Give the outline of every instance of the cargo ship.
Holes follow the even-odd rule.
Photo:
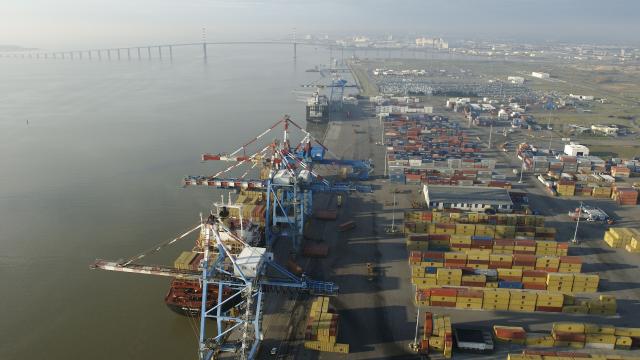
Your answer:
[[[213,235],[212,225],[217,222],[222,224],[231,231],[219,233],[221,241],[233,255],[239,255],[244,246],[237,238],[252,246],[261,245],[264,241],[264,220],[265,208],[264,193],[248,191],[239,193],[235,203],[227,202],[214,203],[214,207],[207,219],[202,219],[202,225],[194,248],[190,251],[183,251],[174,262],[174,268],[182,270],[202,271],[203,267],[205,247],[209,244],[209,263],[213,263],[218,256],[218,252]],[[200,281],[176,277],[172,281],[164,300],[166,305],[175,312],[182,315],[195,316],[201,312],[202,300],[202,289]],[[206,308],[211,309],[217,304],[219,287],[212,286],[207,288],[207,301]],[[242,300],[242,296],[237,296],[223,304],[222,311],[226,312]],[[222,295],[223,302],[236,294],[226,287]],[[231,264],[222,264],[223,268]]]
[[[201,310],[202,292],[201,283],[198,281],[175,278],[171,283],[170,288],[165,298],[165,302],[168,307],[175,312],[181,315],[190,316],[198,316]],[[211,309],[217,302],[219,288],[211,285],[207,290],[207,309]],[[223,304],[222,311],[226,312],[243,299],[239,296]],[[234,294],[226,287],[222,295],[223,302]]]
[[[322,95],[319,91],[315,91],[307,100],[306,109],[306,120],[312,122],[322,122],[327,121],[328,117],[329,109],[329,101],[326,95]]]

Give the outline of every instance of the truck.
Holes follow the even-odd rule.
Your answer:
[[[578,219],[585,220],[589,222],[602,222],[610,225],[615,223],[614,219],[609,216],[606,212],[599,208],[587,205],[581,205],[581,206],[570,212],[568,214],[574,221],[578,221]]]

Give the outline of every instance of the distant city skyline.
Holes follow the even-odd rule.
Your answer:
[[[407,0],[403,1],[381,0],[328,0],[321,2],[306,0],[199,0],[184,2],[173,0],[143,0],[133,3],[120,0],[109,1],[89,0],[79,2],[68,0],[49,2],[38,0],[26,0],[18,2],[5,2],[0,5],[3,20],[0,24],[0,44],[49,49],[85,48],[95,46],[130,46],[147,43],[192,41],[200,39],[202,26],[206,27],[208,39],[261,39],[287,36],[296,28],[298,34],[325,33],[333,37],[361,34],[381,35],[386,34],[444,37],[448,40],[472,39],[524,41],[540,43],[548,41],[580,43],[638,45],[637,34],[640,30],[637,14],[640,10],[640,2],[629,0],[494,0]]]

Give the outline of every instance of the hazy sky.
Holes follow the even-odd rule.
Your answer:
[[[320,32],[335,34],[380,33],[408,33],[460,38],[516,38],[541,41],[550,40],[608,43],[638,43],[640,0],[351,0],[90,0],[2,0],[0,4],[0,43],[54,49],[63,49],[110,46],[127,46],[151,43],[200,40],[202,26],[206,26],[209,39],[254,39],[287,36],[295,26],[299,33]]]

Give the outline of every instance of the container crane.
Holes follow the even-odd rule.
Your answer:
[[[342,109],[344,94],[344,88],[354,88],[358,86],[354,85],[349,85],[347,81],[339,76],[337,73],[332,73],[332,78],[330,82],[322,81],[324,82],[317,81],[313,83],[302,85],[302,87],[309,88],[316,88],[318,92],[322,89],[329,88],[329,106],[332,111],[336,111]]]
[[[266,226],[265,230],[267,247],[271,248],[277,236],[286,234],[292,239],[294,251],[299,251],[305,220],[312,212],[313,192],[371,192],[371,186],[355,185],[350,182],[331,183],[314,170],[314,165],[351,166],[353,176],[360,180],[366,180],[373,168],[370,160],[351,160],[339,159],[324,145],[286,115],[283,118],[248,142],[229,154],[202,154],[202,161],[212,160],[232,162],[233,164],[211,176],[187,176],[184,180],[184,186],[207,186],[222,189],[265,191],[267,195]],[[275,129],[279,125],[283,126],[283,140],[275,140],[265,147],[257,146],[258,150],[250,154],[247,153],[248,147],[257,145],[265,136]],[[291,145],[290,126],[302,132],[302,140],[295,146]],[[261,179],[247,179],[249,172],[261,163],[263,166]],[[221,177],[231,171],[240,171],[242,165],[250,167],[239,178]],[[331,154],[336,159],[325,159],[325,153]]]
[[[90,268],[113,271],[170,277],[186,280],[198,281],[201,285],[202,291],[200,315],[199,351],[199,359],[206,360],[218,357],[221,353],[231,352],[241,359],[253,359],[257,353],[262,338],[261,333],[262,306],[265,292],[274,288],[284,288],[300,293],[316,295],[335,295],[339,287],[330,282],[316,281],[303,276],[296,276],[275,262],[272,255],[266,248],[253,246],[237,235],[237,231],[231,231],[219,218],[215,223],[204,222],[201,215],[201,223],[183,234],[129,259],[117,261],[97,260]],[[144,265],[136,263],[147,256],[174,244],[198,230],[205,234],[203,248],[204,254],[200,271],[179,269],[174,267],[159,265]],[[209,319],[215,321],[217,326],[214,336],[208,336],[207,330]],[[223,202],[214,204],[217,209],[242,206]],[[217,299],[209,299],[209,287],[217,287]],[[233,294],[223,299],[225,293]]]
[[[311,215],[313,192],[371,192],[370,186],[345,182],[330,182],[316,172],[313,165],[350,166],[358,179],[366,179],[372,170],[371,161],[340,159],[304,129],[286,116],[230,154],[202,154],[202,160],[229,162],[229,166],[211,176],[186,176],[183,185],[206,186],[220,189],[261,191],[266,193],[265,229],[266,247],[257,246],[255,241],[250,241],[243,228],[242,205],[223,201],[214,204],[217,214],[236,208],[240,217],[240,229],[231,229],[219,218],[214,221],[204,221],[200,215],[200,223],[179,236],[156,246],[149,250],[125,260],[116,261],[98,260],[90,267],[94,269],[170,277],[198,282],[200,306],[199,358],[205,360],[216,358],[224,352],[231,352],[241,359],[251,359],[256,356],[261,340],[262,305],[266,294],[272,289],[283,288],[295,292],[316,295],[336,295],[339,287],[333,283],[313,280],[303,275],[295,275],[274,261],[272,250],[275,239],[286,229],[295,249],[299,249],[306,217]],[[145,265],[140,263],[147,255],[160,251],[179,242],[197,231],[201,232],[199,248],[202,258],[197,270],[186,270],[164,265]],[[283,137],[264,146],[258,144],[279,125],[283,126]],[[291,125],[302,133],[302,140],[293,146],[289,131]],[[261,176],[257,179],[250,179],[249,174],[259,166]],[[206,331],[210,319],[216,322],[215,334]],[[237,177],[226,177],[231,172],[243,172]],[[325,153],[331,154],[336,159],[325,159]],[[208,290],[217,288],[217,293]],[[217,294],[217,299],[212,299],[213,294]],[[257,150],[247,151],[255,146]]]

